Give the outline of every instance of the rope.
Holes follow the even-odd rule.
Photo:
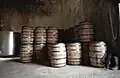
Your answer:
[[[110,15],[110,26],[111,26],[111,31],[112,31],[112,38],[113,38],[113,40],[116,40],[117,39],[117,30],[115,26],[115,31],[114,31],[114,27],[113,27],[112,13],[111,13],[111,8],[109,8],[109,15]],[[116,32],[115,32],[116,31]]]

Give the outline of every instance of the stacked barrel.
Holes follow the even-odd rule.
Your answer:
[[[79,40],[82,44],[82,53],[83,51],[82,56],[82,63],[85,65],[89,65],[89,44],[92,40],[93,42],[93,35],[94,35],[93,31],[93,27],[92,22],[86,21],[82,21],[84,22],[80,22],[78,28],[79,35],[78,33],[79,37]]]
[[[58,31],[57,27],[49,26],[47,30],[47,44],[48,52],[49,52],[49,45],[52,45],[57,43],[58,39]],[[50,62],[50,58],[49,53],[48,54],[48,59]]]
[[[66,51],[65,44],[63,43],[58,43],[56,44],[48,45],[49,50],[48,54],[49,52],[51,66],[56,67],[61,67],[66,66]]]
[[[36,28],[35,26],[34,37],[34,43],[35,41],[34,46],[34,54],[36,58],[36,60],[43,61],[45,60],[45,54],[46,50],[45,52],[46,40],[46,28],[45,27],[37,26]]]
[[[79,65],[81,62],[81,44],[79,43],[69,43],[71,44],[67,44],[66,48],[67,46],[67,55],[68,61],[67,59],[68,63],[68,64],[75,65]]]
[[[103,67],[104,66],[101,59],[102,59],[106,51],[106,44],[102,41],[96,41],[98,42],[94,42],[90,43],[89,49],[90,49],[89,55],[90,59],[90,63],[92,66],[99,67]]]
[[[21,62],[27,63],[32,61],[33,47],[33,39],[34,35],[33,34],[34,32],[33,27],[29,26],[23,26],[22,29],[21,33],[22,31],[21,36],[21,52],[20,56],[21,58]]]
[[[93,30],[93,26],[91,22],[81,22],[79,28],[79,38],[81,42],[89,42],[93,41],[93,33],[94,35]]]
[[[47,44],[53,44],[57,43],[58,39],[58,31],[57,27],[49,26],[47,30]]]

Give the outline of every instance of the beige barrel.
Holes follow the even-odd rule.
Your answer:
[[[20,55],[21,59],[21,62],[27,63],[32,61],[33,49],[33,45],[28,44],[27,46],[27,44],[23,45],[22,43],[21,47],[21,51]]]
[[[68,57],[67,61],[68,59],[68,64],[77,65],[81,63],[81,44],[79,43],[69,43],[71,44],[67,44],[66,48],[67,46],[67,59]]]
[[[102,41],[98,41],[90,43],[89,47],[90,51],[89,54],[90,60],[90,64],[93,66],[99,67],[103,67],[102,60],[101,60],[103,57],[107,49],[106,48],[106,44]]]
[[[34,34],[34,32],[33,27],[29,26],[22,26],[21,35],[21,43],[24,44],[33,44]]]
[[[43,27],[37,26],[39,27],[35,27],[34,37],[35,43],[36,44],[45,44],[46,42],[46,29],[47,28]]]
[[[66,65],[66,51],[65,44],[63,43],[58,43],[56,44],[52,44],[48,45],[49,52],[48,52],[50,60],[51,65],[54,67],[62,67]]]
[[[51,43],[52,44],[57,43],[58,39],[58,29],[55,27],[50,26],[49,28],[48,26],[47,33],[47,43]]]
[[[79,28],[78,27],[79,31],[78,30],[79,34],[79,38],[81,42],[88,42],[93,41],[93,33],[94,35],[93,30],[93,26],[91,22],[81,22]]]

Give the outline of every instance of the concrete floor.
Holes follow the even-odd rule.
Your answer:
[[[30,64],[25,64],[18,62],[10,60],[6,60],[0,59],[0,78],[120,78],[120,71],[104,70],[106,69],[97,68],[82,66],[73,66],[67,65],[66,67],[60,68],[55,68],[43,65],[34,64],[28,63]]]

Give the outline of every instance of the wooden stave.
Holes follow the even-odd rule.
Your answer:
[[[103,61],[99,61],[102,59],[100,58],[90,58],[90,63],[92,66],[101,67],[105,65],[101,62]],[[96,60],[97,61],[93,61],[92,59]]]
[[[62,58],[60,59],[53,59],[51,60],[51,64],[61,64],[66,63],[66,58]]]
[[[76,53],[71,52],[67,52],[67,57],[70,58],[81,58],[82,57],[82,53],[80,52],[74,52]]]
[[[67,66],[66,65],[66,63],[62,63],[64,64],[57,64],[59,65],[51,64],[51,66],[58,68]]]
[[[66,51],[62,52],[49,52],[50,59],[55,59],[66,58],[67,56]]]

